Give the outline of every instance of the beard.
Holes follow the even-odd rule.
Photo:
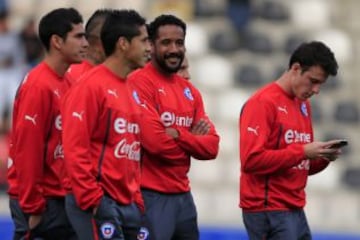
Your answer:
[[[159,55],[155,55],[154,58],[154,59],[160,68],[163,69],[164,72],[171,73],[177,73],[180,69],[184,58],[184,54],[178,53],[179,54],[174,53],[172,54],[164,55],[164,57],[160,57]],[[171,66],[167,64],[166,60],[169,58],[173,58],[175,57],[179,59],[179,63],[176,65]]]

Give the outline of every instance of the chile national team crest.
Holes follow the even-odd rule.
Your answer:
[[[190,90],[187,86],[184,90],[184,93],[185,97],[192,101],[194,100],[194,99]]]
[[[306,102],[302,102],[301,105],[301,112],[303,116],[307,117],[308,115],[308,110],[306,104]]]
[[[141,227],[137,236],[137,239],[140,240],[147,240],[149,236],[149,232],[147,228],[145,227]]]
[[[102,235],[104,239],[111,239],[113,236],[115,232],[115,228],[114,224],[107,222],[105,223],[103,223],[100,228],[101,232]]]
[[[137,91],[134,90],[132,93],[132,95],[136,103],[140,105],[141,103],[140,99],[138,95]]]

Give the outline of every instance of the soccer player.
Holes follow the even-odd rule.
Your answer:
[[[13,124],[9,150],[8,177],[11,215],[15,225],[14,239],[24,239],[27,235],[31,239],[37,237],[47,239],[72,239],[74,233],[65,214],[64,203],[65,191],[63,187],[64,176],[64,157],[61,138],[62,123],[60,113],[60,104],[62,97],[69,88],[70,83],[65,74],[70,64],[80,62],[84,56],[88,43],[85,37],[82,17],[77,10],[70,8],[60,8],[52,11],[41,18],[39,25],[39,36],[47,52],[43,61],[28,73],[18,90],[15,98],[13,114]]]
[[[336,140],[325,142],[314,141],[309,98],[320,92],[320,88],[326,81],[329,75],[337,75],[338,65],[333,53],[324,43],[314,41],[301,44],[293,53],[290,58],[288,69],[280,78],[258,90],[245,104],[241,112],[239,121],[240,137],[240,157],[241,163],[240,186],[240,204],[243,214],[243,220],[250,240],[275,240],[302,239],[307,240],[311,239],[311,234],[303,208],[306,202],[304,190],[309,176],[322,171],[341,154],[339,149],[330,147]]]
[[[111,10],[107,9],[97,9],[92,15],[87,22],[85,26],[86,37],[88,41],[89,45],[86,57],[80,64],[72,64],[68,70],[68,74],[70,75],[74,82],[78,81],[78,80],[82,75],[95,66],[102,63],[105,59],[105,55],[103,47],[101,42],[100,35],[101,29],[105,20],[107,16]]]
[[[132,95],[127,85],[127,75],[136,68],[144,66],[151,51],[144,19],[135,10],[113,10],[107,17],[102,28],[101,37],[106,57],[104,63],[95,67],[70,89],[62,109],[63,123],[63,139],[66,167],[71,180],[71,186],[75,199],[74,203],[85,212],[90,212],[93,216],[96,223],[96,228],[84,226],[80,231],[88,231],[88,235],[95,233],[92,239],[102,239],[127,240],[136,239],[140,227],[143,205],[140,189],[140,152],[139,125],[136,121],[141,112]]]
[[[94,67],[102,63],[105,59],[105,54],[102,45],[100,37],[101,29],[105,21],[107,15],[111,13],[111,9],[100,9],[95,11],[88,21],[85,26],[85,31],[86,35],[89,45],[86,57],[80,64],[73,64],[68,68],[68,73],[71,77],[73,83],[77,82],[80,78]],[[89,240],[94,239],[94,233],[87,230],[93,228],[93,216],[91,212],[81,210],[75,201],[74,195],[72,193],[71,184],[66,184],[64,187],[68,193],[66,196],[65,205],[68,217],[72,226],[76,233],[79,240]],[[67,95],[65,95],[63,103],[66,104]]]
[[[161,15],[151,22],[148,29],[150,41],[152,45],[152,53],[151,60],[145,67],[134,72],[129,77],[130,84],[135,88],[137,97],[143,106],[143,115],[140,122],[142,145],[144,149],[142,156],[142,173],[141,185],[150,232],[150,238],[158,240],[180,239],[182,240],[199,239],[196,209],[190,189],[188,174],[190,166],[190,157],[201,160],[208,160],[216,158],[218,152],[219,138],[213,125],[205,113],[201,94],[190,82],[177,74],[184,58],[186,25],[182,20],[172,15]]]

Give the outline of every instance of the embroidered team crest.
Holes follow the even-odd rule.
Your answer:
[[[145,227],[141,227],[137,236],[137,239],[140,240],[147,240],[149,236],[149,232],[147,228]]]
[[[302,102],[301,107],[301,112],[303,115],[303,116],[307,117],[308,116],[308,112],[307,107],[305,102]]]
[[[192,101],[194,100],[194,99],[191,92],[189,88],[188,87],[184,89],[184,93],[185,97]]]
[[[104,239],[111,239],[114,234],[115,230],[115,226],[112,223],[106,222],[107,223],[103,223],[100,228],[101,232],[102,235]]]

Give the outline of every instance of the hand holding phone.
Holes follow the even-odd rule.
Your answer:
[[[337,142],[333,144],[328,148],[332,148],[331,149],[341,148],[348,145],[348,141],[346,139],[342,139]]]

